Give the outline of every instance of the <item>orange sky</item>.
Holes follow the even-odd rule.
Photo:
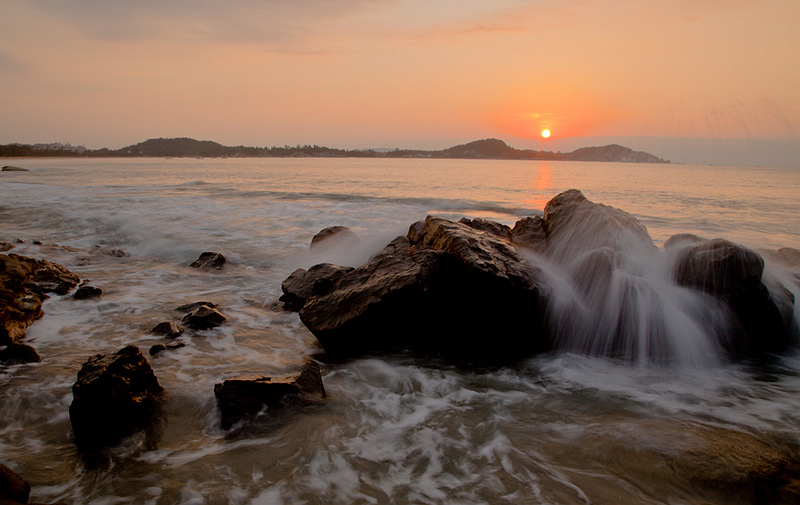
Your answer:
[[[153,137],[189,137],[258,146],[305,143],[350,148],[383,147],[442,148],[480,138],[498,137],[519,148],[540,148],[543,127],[554,134],[544,147],[555,149],[577,139],[673,138],[772,139],[800,146],[800,4],[797,0],[563,0],[559,1],[283,0],[143,0],[132,2],[101,0],[0,0],[0,73],[2,77],[0,143],[69,142],[93,148],[117,148]]]

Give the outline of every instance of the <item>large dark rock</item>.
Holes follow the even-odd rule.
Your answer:
[[[677,253],[673,272],[677,284],[702,291],[724,302],[735,316],[737,326],[724,344],[735,355],[781,351],[790,345],[790,326],[792,321],[794,298],[790,292],[781,286],[775,286],[772,293],[763,282],[764,260],[757,252],[723,239],[715,239],[699,242],[688,242]]]
[[[45,260],[38,260],[13,254],[0,255],[0,346],[20,339],[29,325],[42,316],[41,302],[48,297],[46,293],[54,292],[60,295],[64,295],[78,284],[79,277],[61,266]]]
[[[346,273],[354,268],[338,266],[327,263],[322,263],[306,269],[297,269],[286,279],[282,282],[281,287],[283,294],[280,298],[287,310],[298,311],[303,307],[309,298],[327,293],[338,280]]]
[[[4,502],[3,498],[24,504],[28,502],[31,487],[27,481],[4,464],[0,464],[0,503]]]
[[[468,355],[486,357],[518,358],[543,344],[541,329],[541,303],[538,271],[525,261],[507,241],[460,223],[429,216],[425,221],[411,226],[407,237],[398,237],[372,258],[370,263],[343,274],[327,293],[311,296],[300,312],[301,319],[328,351],[350,353],[391,348],[434,348],[452,355]]]
[[[0,362],[8,365],[28,363],[36,363],[41,361],[41,358],[36,350],[31,346],[17,342],[9,344],[5,349],[0,350]]]
[[[76,299],[82,300],[84,299],[99,298],[102,294],[102,290],[96,287],[84,284],[82,284],[76,291],[73,296]]]
[[[236,377],[215,385],[214,391],[221,414],[221,428],[227,430],[241,420],[253,420],[267,412],[295,405],[301,405],[323,399],[326,395],[320,372],[319,365],[315,362],[310,362],[303,369],[300,374],[275,377],[257,375]]]
[[[182,320],[188,327],[199,330],[210,329],[221,325],[225,323],[227,319],[220,311],[215,308],[205,305],[201,305],[184,316]]]
[[[76,443],[82,446],[104,446],[113,445],[121,439],[138,431],[151,428],[160,411],[161,401],[164,392],[147,361],[136,346],[130,345],[109,356],[99,354],[92,357],[83,365],[77,376],[77,380],[73,386],[73,401],[69,409],[70,418]]]
[[[213,269],[221,270],[227,260],[222,254],[214,252],[203,252],[197,260],[190,264],[190,267],[208,270]]]
[[[176,338],[180,336],[184,332],[183,328],[173,322],[169,321],[164,322],[160,323],[151,329],[150,333],[156,335],[160,335],[166,338]]]
[[[546,235],[544,231],[544,223],[543,218],[537,216],[533,217],[526,217],[516,222],[514,227],[511,231],[511,241],[515,246],[522,247],[536,251],[540,250],[545,247],[546,239]]]

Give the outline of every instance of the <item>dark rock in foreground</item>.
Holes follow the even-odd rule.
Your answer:
[[[78,373],[76,382],[73,386],[73,401],[69,409],[70,419],[77,444],[84,447],[114,445],[121,439],[138,431],[150,428],[160,411],[161,399],[164,392],[147,361],[136,346],[129,345],[111,356],[99,354],[89,358]]]
[[[255,420],[266,411],[284,408],[293,405],[299,405],[320,400],[326,396],[318,363],[310,362],[303,369],[300,374],[277,377],[263,376],[245,376],[228,379],[213,388],[221,414],[221,428],[227,430],[241,420]]]
[[[8,365],[28,363],[37,363],[41,361],[41,358],[36,350],[31,346],[17,342],[9,344],[5,349],[0,350],[0,362]]]
[[[221,270],[227,260],[222,254],[214,252],[203,252],[197,260],[190,264],[191,267],[196,268],[209,270],[210,269],[214,269]]]
[[[47,293],[54,292],[60,295],[64,295],[78,284],[79,277],[61,266],[45,260],[37,260],[13,254],[0,255],[0,346],[17,341],[24,335],[25,329],[42,315],[41,304],[47,297]]]
[[[730,342],[723,342],[733,354],[747,354],[782,351],[790,345],[790,327],[793,316],[794,296],[782,286],[777,286],[772,294],[763,281],[764,261],[759,254],[750,249],[723,239],[714,239],[697,242],[683,242],[684,246],[677,254],[674,274],[677,284],[700,290],[727,304],[734,316],[739,327],[734,329]]]
[[[210,329],[221,325],[226,322],[227,318],[220,312],[216,309],[205,305],[201,305],[191,312],[185,315],[182,321],[190,328],[199,330]]]
[[[0,504],[5,503],[5,499],[24,504],[28,502],[31,486],[19,475],[4,464],[0,464]]]

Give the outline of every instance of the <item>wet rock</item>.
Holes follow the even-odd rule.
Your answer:
[[[185,347],[185,344],[181,342],[175,342],[177,343],[166,344],[162,343],[156,344],[150,347],[149,352],[150,355],[155,355],[163,351],[168,350],[173,350]]]
[[[511,228],[503,224],[481,218],[471,219],[464,217],[458,222],[477,230],[486,232],[502,239],[509,240],[511,236]]]
[[[218,308],[218,305],[215,303],[207,301],[198,301],[179,306],[174,309],[177,312],[184,312],[184,313],[193,311],[202,306],[206,306],[212,308]]]
[[[319,365],[315,362],[310,362],[303,369],[300,374],[275,377],[269,376],[244,376],[228,379],[214,387],[214,392],[221,415],[221,428],[227,430],[241,420],[253,420],[269,411],[308,403],[323,399],[326,395],[320,372]]]
[[[543,300],[539,295],[538,271],[527,263],[508,242],[462,224],[430,216],[423,223],[411,225],[408,237],[398,237],[373,257],[369,263],[342,275],[327,293],[311,296],[300,312],[300,318],[328,351],[349,354],[397,347],[404,348],[423,347],[449,350],[453,355],[462,354],[489,356],[519,357],[542,344],[540,311]],[[495,335],[490,343],[484,336]],[[520,317],[505,314],[525,315]]]
[[[224,315],[215,308],[205,305],[201,305],[183,317],[182,322],[191,328],[200,330],[213,328],[222,325],[227,319]]]
[[[514,227],[511,231],[511,241],[515,246],[522,247],[536,251],[540,250],[545,247],[546,235],[544,231],[544,221],[540,216],[526,217],[516,222]]]
[[[684,233],[680,233],[672,236],[664,242],[664,246],[665,250],[669,251],[681,246],[694,245],[706,241],[707,239],[694,234]]]
[[[36,363],[41,361],[41,358],[37,351],[31,346],[17,342],[9,344],[5,349],[0,350],[0,362],[8,365],[28,363]]]
[[[788,247],[784,247],[774,251],[768,252],[770,258],[785,266],[792,267],[800,266],[800,250]]]
[[[10,250],[14,248],[15,246],[7,242],[3,241],[4,242],[0,242],[0,252],[5,252]]]
[[[116,249],[106,249],[99,245],[95,245],[92,249],[91,252],[98,255],[121,258],[124,257],[130,257],[130,253],[122,250]]]
[[[28,503],[31,487],[28,482],[19,475],[4,464],[0,464],[0,503],[4,502],[3,498],[24,504]]]
[[[19,172],[24,171],[28,171],[30,170],[22,167],[7,165],[2,167],[1,171],[6,171],[8,172],[13,171],[17,171]]]
[[[161,401],[164,392],[147,361],[136,346],[130,345],[109,356],[99,354],[92,357],[84,363],[73,386],[73,401],[69,409],[70,419],[77,444],[83,446],[103,446],[114,445],[122,438],[139,431],[151,428],[160,411]]]
[[[76,299],[84,299],[97,298],[102,295],[102,289],[98,288],[84,284],[83,283],[76,291],[73,296]]]
[[[176,338],[184,332],[183,328],[173,322],[167,321],[159,324],[152,328],[150,332],[151,334],[164,336],[166,338]]]
[[[190,264],[190,267],[208,270],[213,269],[221,270],[227,260],[222,254],[214,252],[203,252],[197,260]]]
[[[735,317],[740,331],[734,331],[730,341],[724,343],[733,355],[781,351],[790,345],[790,325],[792,320],[794,298],[788,290],[770,292],[762,279],[764,271],[764,260],[757,252],[723,239],[714,239],[688,245],[677,252],[673,273],[677,284],[702,291],[726,303]]]
[[[351,230],[344,226],[334,226],[323,229],[312,238],[310,245],[310,250],[315,253],[334,250],[346,250],[356,246],[361,243],[361,239]]]
[[[294,311],[299,311],[310,297],[322,295],[328,292],[337,281],[346,273],[354,268],[338,266],[327,263],[322,263],[306,269],[297,269],[286,279],[282,282],[281,287],[283,294],[280,298],[287,310]]]
[[[13,254],[0,255],[0,346],[20,339],[29,325],[42,316],[41,303],[51,291],[63,295],[78,285],[79,277],[61,266],[45,260],[38,260]]]

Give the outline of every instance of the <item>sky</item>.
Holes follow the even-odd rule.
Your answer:
[[[230,145],[265,146],[312,144],[351,149],[376,148],[440,149],[482,138],[499,138],[520,149],[569,150],[584,146],[617,143],[680,162],[800,166],[800,0],[787,0],[238,0],[0,0],[0,143],[67,142],[92,148],[119,148],[157,137],[188,137]],[[543,128],[553,132],[548,140],[541,137]]]

